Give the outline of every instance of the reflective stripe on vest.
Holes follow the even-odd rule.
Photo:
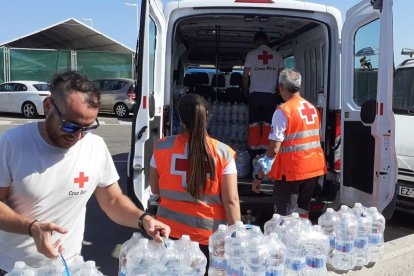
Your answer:
[[[215,220],[183,214],[184,213],[178,213],[162,206],[160,205],[157,209],[157,216],[159,216],[167,218],[170,220],[190,226],[194,228],[198,228],[213,231],[217,229],[219,224],[227,224],[227,221],[223,220]]]
[[[181,201],[188,202],[196,202],[195,198],[191,196],[188,192],[183,192],[175,191],[160,189],[160,196],[171,200]],[[208,204],[222,204],[222,202],[220,196],[216,195],[212,195],[204,194],[200,200],[201,201]]]
[[[169,136],[162,139],[156,143],[156,149],[159,150],[171,149],[173,147],[176,137],[177,136]]]
[[[294,139],[305,138],[313,136],[319,136],[319,129],[315,129],[313,130],[308,130],[291,134],[287,135],[286,136],[284,140],[285,141],[293,140]]]
[[[321,147],[320,142],[309,142],[311,143],[298,144],[300,145],[282,146],[280,148],[280,152],[284,153],[293,152],[297,152],[306,150],[310,149],[319,148]]]

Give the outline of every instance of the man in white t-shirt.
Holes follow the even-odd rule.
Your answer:
[[[248,99],[249,105],[249,119],[248,142],[250,153],[254,156],[258,154],[264,153],[269,143],[268,136],[270,132],[271,122],[272,115],[277,105],[280,101],[276,94],[278,73],[283,68],[283,57],[277,52],[269,47],[267,35],[263,32],[257,32],[254,37],[254,41],[257,47],[256,49],[249,52],[246,57],[243,76],[243,90],[245,95]],[[250,86],[249,83],[249,76],[250,78]]]
[[[119,177],[111,156],[102,138],[89,132],[100,126],[97,118],[100,96],[98,89],[84,77],[74,72],[68,72],[56,76],[50,86],[51,96],[44,100],[45,121],[27,124],[8,130],[0,138],[0,275],[4,275],[5,271],[10,271],[16,261],[24,261],[27,265],[36,267],[46,262],[48,258],[57,258],[60,251],[70,263],[74,256],[80,255],[84,231],[86,204],[93,193],[102,209],[115,223],[134,228],[141,228],[157,241],[162,241],[161,235],[168,237],[170,228],[136,207],[129,198],[123,195],[118,183]]]

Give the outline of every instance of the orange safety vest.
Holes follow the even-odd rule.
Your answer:
[[[206,188],[199,201],[192,197],[186,190],[187,184],[190,177],[190,161],[188,157],[188,135],[183,134],[179,135],[164,137],[155,145],[154,156],[159,176],[160,203],[157,210],[157,219],[170,226],[171,230],[170,237],[179,238],[184,234],[189,235],[193,241],[197,241],[201,244],[208,245],[208,239],[213,232],[217,229],[219,224],[227,224],[226,216],[220,193],[220,177],[225,167],[235,156],[235,152],[228,146],[214,139],[207,137],[207,141],[210,147],[215,163],[216,174],[212,182],[208,175]]]
[[[285,132],[285,138],[281,145],[279,152],[268,176],[273,179],[280,180],[285,176],[286,181],[294,181],[307,179],[326,174],[326,164],[323,151],[320,144],[320,140],[319,131],[320,125],[318,113],[314,106],[300,96],[295,96],[279,107],[287,119],[287,128]]]

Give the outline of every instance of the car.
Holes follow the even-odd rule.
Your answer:
[[[398,165],[398,186],[397,207],[405,209],[414,209],[414,145],[411,140],[414,135],[414,131],[413,127],[414,121],[414,58],[411,58],[414,54],[414,50],[408,49],[403,49],[402,54],[411,56],[403,62],[396,68],[394,77],[393,106],[393,110],[395,115],[396,129],[396,136],[395,141]]]
[[[43,102],[45,98],[50,96],[49,86],[46,82],[34,81],[25,81],[13,81],[5,82],[0,84],[0,112],[22,113],[24,117],[29,118],[33,118],[44,114],[43,106]]]
[[[100,112],[104,112],[115,113],[119,117],[125,117],[129,116],[130,112],[133,112],[136,104],[135,99],[135,81],[131,79],[125,78],[109,78],[107,79],[99,79],[93,81],[97,86],[101,92],[101,101]]]

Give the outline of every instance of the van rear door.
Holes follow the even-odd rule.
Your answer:
[[[376,206],[382,213],[386,208],[392,212],[394,208],[395,188],[397,180],[397,167],[395,147],[395,122],[392,107],[393,51],[392,0],[365,0],[349,10],[342,31],[342,123],[342,149],[341,200],[343,204],[352,205],[356,202],[360,202],[366,206]]]
[[[165,70],[161,70],[164,66],[165,38],[165,29],[166,25],[163,13],[163,7],[160,0],[143,0],[141,6],[140,26],[137,47],[137,52],[135,61],[137,85],[135,87],[137,106],[134,113],[133,125],[131,143],[131,148],[128,167],[128,196],[134,200],[136,204],[142,208],[146,208],[150,195],[149,181],[144,177],[149,174],[149,164],[151,156],[153,143],[159,136],[155,130],[160,128],[161,120],[155,118],[160,118],[162,114],[162,108],[158,107],[162,104],[163,99],[162,95]],[[154,100],[158,97],[158,103]]]

